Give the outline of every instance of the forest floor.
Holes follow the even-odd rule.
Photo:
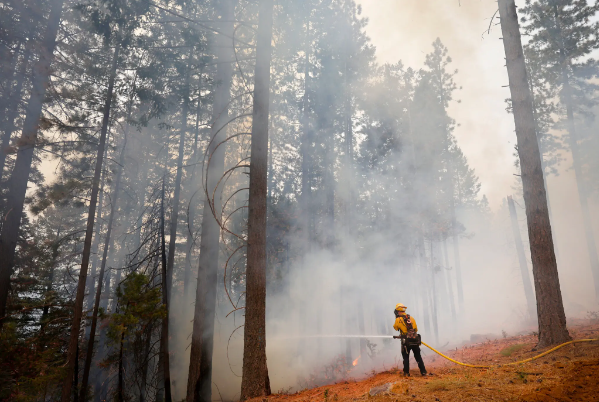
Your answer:
[[[286,401],[302,402],[307,401],[430,401],[454,402],[461,401],[599,401],[599,341],[566,346],[546,356],[531,362],[513,366],[495,367],[491,369],[477,369],[457,365],[433,353],[429,353],[425,361],[428,370],[435,375],[422,378],[417,369],[411,371],[411,377],[404,377],[398,367],[382,372],[373,372],[370,377],[352,379],[349,371],[347,380],[317,388],[304,390],[293,394],[280,394],[254,400],[271,402]],[[533,351],[537,338],[534,334],[530,334],[472,344],[445,353],[456,360],[467,363],[485,365],[499,365],[536,356],[546,350]],[[573,339],[599,338],[599,324],[586,321],[568,327]]]

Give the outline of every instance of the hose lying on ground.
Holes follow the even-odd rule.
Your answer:
[[[582,339],[566,342],[551,349],[538,355],[524,360],[491,366],[481,365],[474,365],[460,362],[449,357],[438,351],[429,345],[424,342],[422,344],[441,356],[450,361],[457,364],[468,367],[477,368],[489,368],[505,366],[510,365],[515,365],[525,363],[540,358],[549,354],[561,348],[570,344],[584,342],[590,342],[599,341],[599,337],[595,339]]]

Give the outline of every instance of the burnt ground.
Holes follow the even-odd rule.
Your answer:
[[[476,369],[456,365],[431,352],[425,360],[427,367],[435,376],[421,377],[417,370],[412,370],[410,378],[403,377],[401,369],[395,368],[361,379],[349,379],[332,384],[291,394],[280,394],[253,400],[270,402],[281,401],[359,401],[363,400],[382,401],[525,401],[529,402],[546,401],[599,401],[599,341],[566,346],[546,356],[531,362],[513,366],[500,366],[489,369]],[[445,353],[454,359],[472,364],[497,365],[522,360],[539,354],[545,350],[533,351],[537,337],[531,334],[470,345]],[[592,324],[587,321],[569,328],[572,339],[599,338],[599,323]]]

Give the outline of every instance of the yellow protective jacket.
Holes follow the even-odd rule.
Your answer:
[[[406,313],[401,313],[396,319],[393,327],[396,331],[400,331],[401,335],[407,335],[407,327],[404,319],[406,315]],[[413,329],[417,332],[418,330],[416,322],[413,316],[410,316],[410,317],[412,324]]]

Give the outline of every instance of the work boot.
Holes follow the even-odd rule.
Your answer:
[[[403,373],[404,377],[410,377],[410,373],[409,372],[405,372]]]
[[[432,375],[434,374],[425,372],[420,374],[423,376],[434,376]]]

